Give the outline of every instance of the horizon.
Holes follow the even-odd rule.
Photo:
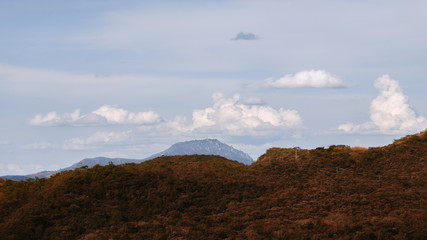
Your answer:
[[[175,143],[196,139],[214,138],[248,154],[255,160],[271,147],[311,149],[333,145],[372,147],[385,146],[405,136],[427,130],[427,84],[425,73],[427,66],[427,33],[425,29],[427,1],[412,0],[410,4],[395,0],[373,2],[305,1],[246,1],[238,0],[209,2],[175,1],[100,1],[36,2],[25,0],[0,3],[0,24],[3,33],[0,39],[0,105],[2,111],[0,145],[0,175],[22,175],[65,168],[83,159],[95,156],[137,159],[160,152]]]
[[[157,157],[150,159],[153,156],[169,149],[176,144],[192,142],[197,142],[209,140],[214,140],[231,147],[236,150],[240,151],[246,154],[247,153],[239,149],[235,148],[231,145],[222,142],[217,139],[213,138],[207,138],[203,139],[199,139],[187,140],[180,142],[174,143],[168,148],[160,152],[154,153],[140,159],[125,158],[115,157],[111,157],[111,158],[103,156],[90,157],[82,159],[77,162],[73,163],[71,166],[67,166],[59,169],[43,170],[36,172],[23,174],[13,175],[4,175],[0,176],[0,177],[15,176],[24,176],[46,172],[55,171],[59,171],[68,168],[85,160],[89,160],[103,158],[110,159],[114,160],[115,159],[138,160],[143,162],[152,160],[158,158]],[[254,163],[258,161],[260,157],[270,149],[275,148],[280,148],[282,147],[270,147],[272,148],[266,149],[264,153],[256,158],[256,159],[249,155],[252,159]],[[288,149],[293,149],[296,147],[300,150],[314,150],[317,148],[300,148],[297,146],[287,148]],[[399,139],[395,139],[392,143],[382,146],[375,146],[378,147],[382,147],[390,145],[401,139],[412,135],[407,135]],[[353,149],[358,148],[363,148],[368,149],[372,147],[351,146],[345,145]],[[338,146],[341,144],[333,144],[335,145],[323,146],[328,148],[332,146]],[[420,133],[427,132],[427,129],[419,133],[411,134],[414,135],[419,135]],[[180,156],[178,155],[165,155],[168,156]],[[188,154],[191,155],[199,155],[197,154]],[[205,154],[200,154],[203,155]],[[219,156],[221,155],[216,155]],[[228,159],[231,160],[233,159]]]

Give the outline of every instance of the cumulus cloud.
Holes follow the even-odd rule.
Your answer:
[[[213,96],[214,105],[210,107],[193,111],[192,118],[193,122],[189,129],[192,131],[219,131],[234,135],[254,135],[259,134],[264,131],[268,131],[272,129],[280,129],[291,128],[300,126],[302,122],[301,118],[296,110],[287,110],[282,108],[277,110],[269,106],[251,105],[240,102],[240,97],[237,93],[233,98],[226,98],[220,93],[216,93]]]
[[[38,114],[34,116],[34,118],[29,121],[30,124],[36,126],[53,126],[57,125],[70,124],[79,120],[80,118],[80,110],[78,109],[71,113],[65,113],[62,115],[57,114],[59,113],[54,112],[50,112],[43,116],[42,114]]]
[[[230,39],[235,41],[240,40],[256,40],[260,38],[256,35],[252,33],[247,33],[241,32],[236,35],[236,36],[237,37]]]
[[[230,132],[239,132],[243,130],[249,130],[266,127],[294,127],[300,125],[302,122],[300,117],[297,111],[281,109],[277,110],[269,106],[247,105],[239,102],[240,97],[237,93],[233,98],[225,98],[220,92],[213,95],[214,104],[213,107],[193,111],[193,129],[208,127],[218,127]]]
[[[288,74],[281,78],[277,79],[272,79],[272,78],[264,80],[264,86],[271,88],[302,88],[306,87],[317,88],[330,88],[345,87],[345,85],[341,79],[335,76],[330,73],[323,70],[308,70],[310,71],[304,70],[306,71],[301,71],[295,74]]]
[[[45,115],[39,114],[35,115],[35,117],[30,120],[29,123],[34,126],[48,126],[71,125],[77,126],[98,125],[116,124],[120,125],[133,124],[150,124],[157,123],[161,121],[160,116],[156,113],[152,111],[134,113],[114,106],[104,105],[88,114],[81,115],[79,109],[78,109],[71,113],[65,113],[61,115],[55,112],[50,112]]]
[[[125,131],[123,132],[97,132],[89,137],[84,139],[85,138],[74,138],[65,140],[65,141],[62,147],[63,150],[80,150],[95,149],[101,146],[111,144],[117,144],[128,140],[132,131]]]
[[[177,116],[173,121],[165,121],[157,125],[139,127],[139,130],[149,134],[155,129],[157,135],[161,134],[185,136],[192,137],[197,136],[202,137],[207,135],[212,136],[218,135],[247,136],[284,135],[285,130],[299,129],[302,125],[302,119],[296,110],[276,109],[270,106],[260,105],[261,99],[256,99],[252,105],[246,100],[240,101],[240,97],[237,93],[231,98],[227,98],[221,93],[215,93],[212,97],[214,102],[213,106],[202,109],[194,109],[192,115],[192,121],[189,123],[185,117]]]
[[[105,105],[92,112],[93,114],[104,117],[108,123],[119,124],[146,124],[155,123],[160,121],[159,115],[152,111],[135,113],[126,111],[126,110],[114,107],[107,105]]]
[[[264,105],[265,103],[262,99],[258,98],[247,98],[245,99],[239,100],[239,102],[244,104],[251,105]]]
[[[417,115],[410,107],[408,103],[408,98],[402,91],[397,81],[392,79],[387,75],[383,75],[375,81],[374,86],[380,90],[380,94],[371,102],[370,109],[370,117],[371,121],[362,124],[346,123],[339,126],[338,129],[349,133],[367,133],[371,132],[375,133],[392,134],[403,134],[417,131],[421,131],[427,128],[427,122],[425,118]]]

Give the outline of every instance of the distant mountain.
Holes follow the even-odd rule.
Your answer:
[[[116,165],[135,162],[140,162],[144,160],[117,158],[95,157],[97,158],[87,158],[80,161],[74,164],[69,167],[53,171],[44,171],[32,174],[24,175],[14,175],[0,176],[0,178],[5,179],[13,180],[15,181],[26,180],[30,178],[48,178],[53,175],[64,171],[73,170],[82,167],[86,166],[90,168],[98,164],[99,165],[104,166],[110,164],[110,163]]]
[[[247,165],[251,165],[254,161],[248,154],[234,148],[228,145],[223,143],[216,139],[207,139],[203,140],[195,140],[177,143],[173,145],[169,148],[159,153],[153,155],[143,160],[150,160],[162,156],[168,156],[191,155],[216,155],[224,157],[228,159],[237,161]]]
[[[1,176],[0,178],[6,180],[6,179],[15,181],[19,181],[23,180],[24,181],[30,178],[32,178],[28,176],[30,175],[4,175],[6,176]]]
[[[204,140],[196,140],[177,143],[173,145],[169,148],[161,152],[144,159],[109,158],[105,157],[88,158],[80,161],[68,167],[54,171],[47,171],[26,175],[13,175],[1,176],[0,178],[13,180],[17,181],[24,180],[31,178],[47,178],[55,174],[63,171],[72,170],[85,166],[90,168],[98,164],[99,165],[104,166],[111,163],[115,165],[130,163],[138,163],[158,157],[163,156],[186,155],[216,155],[224,157],[228,159],[237,161],[247,165],[251,164],[255,161],[247,154],[215,139],[206,139]]]
[[[7,179],[15,181],[19,181],[24,180],[24,181],[31,178],[47,178],[59,172],[61,172],[65,170],[66,169],[59,169],[61,170],[51,171],[44,171],[36,173],[25,175],[12,175],[0,176],[0,178],[4,179],[5,180]]]

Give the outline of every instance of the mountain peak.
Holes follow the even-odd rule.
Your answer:
[[[207,138],[209,139],[193,140],[185,141],[176,143],[171,146],[177,145],[188,144],[202,143],[211,144],[224,144],[222,143],[217,139],[213,139]]]
[[[228,145],[223,143],[216,139],[205,139],[201,140],[194,140],[181,142],[173,144],[171,147],[159,153],[153,155],[144,160],[149,160],[161,156],[186,155],[192,155],[196,154],[201,155],[216,155],[224,157],[228,159],[238,161],[248,165],[253,163],[253,159],[247,154]]]

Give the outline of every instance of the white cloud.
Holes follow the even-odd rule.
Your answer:
[[[43,116],[42,114],[38,114],[34,116],[34,118],[29,121],[30,124],[36,126],[50,126],[63,125],[70,124],[74,123],[80,119],[80,110],[78,109],[71,113],[65,113],[62,115],[57,114],[59,113],[54,112],[50,112]]]
[[[305,70],[299,72],[295,74],[288,74],[281,78],[276,80],[271,78],[264,81],[264,86],[272,88],[302,88],[306,87],[319,88],[328,88],[345,87],[345,85],[341,79],[323,70]]]
[[[159,125],[153,126],[149,126],[139,127],[140,130],[146,132],[155,129],[157,134],[161,132],[174,135],[181,134],[198,135],[202,135],[206,134],[210,136],[217,134],[226,134],[236,136],[242,136],[246,135],[259,136],[271,134],[284,134],[281,131],[293,128],[297,128],[301,126],[302,122],[301,118],[296,110],[276,109],[270,106],[252,105],[240,102],[240,97],[237,93],[233,98],[225,98],[222,93],[217,93],[212,95],[214,102],[213,106],[202,109],[193,110],[192,119],[192,123],[187,123],[186,117],[177,117],[172,121],[167,121]]]
[[[119,124],[145,124],[156,123],[160,121],[159,115],[152,111],[135,113],[126,111],[126,110],[114,107],[107,105],[105,105],[92,112],[93,114],[101,116],[106,119],[108,123]]]
[[[51,148],[55,147],[54,146],[53,144],[45,142],[37,142],[39,143],[34,143],[25,145],[21,147],[22,149],[27,150],[45,150]]]
[[[380,90],[380,94],[371,102],[370,111],[370,115],[371,121],[361,124],[346,123],[339,126],[338,129],[349,133],[354,133],[358,132],[365,133],[402,134],[419,131],[421,131],[427,128],[427,122],[425,118],[420,116],[416,116],[416,114],[410,107],[408,103],[408,98],[402,91],[397,81],[393,80],[387,75],[383,75],[375,81],[374,86]]]
[[[245,99],[239,100],[240,103],[250,105],[264,105],[265,103],[262,99],[258,98],[249,98]]]
[[[78,109],[71,113],[65,113],[61,115],[55,112],[51,112],[43,116],[42,114],[37,114],[34,118],[29,121],[30,124],[36,126],[47,126],[70,125],[78,126],[95,125],[117,124],[121,125],[132,124],[152,124],[160,122],[161,120],[159,115],[152,111],[134,113],[114,106],[104,105],[96,110],[84,115],[80,115],[80,110]]]
[[[94,149],[98,148],[103,145],[115,144],[123,142],[129,139],[130,135],[133,131],[126,131],[122,132],[97,132],[89,137],[85,139],[79,138],[66,139],[62,147],[63,150],[79,150]]]
[[[213,107],[193,111],[193,124],[192,128],[195,129],[206,127],[211,127],[220,128],[231,133],[236,133],[249,131],[257,129],[277,127],[286,127],[284,128],[296,127],[302,124],[301,118],[296,110],[289,110],[281,109],[277,110],[269,106],[248,105],[239,102],[240,97],[237,93],[233,98],[225,98],[220,92],[213,95],[214,104]]]

